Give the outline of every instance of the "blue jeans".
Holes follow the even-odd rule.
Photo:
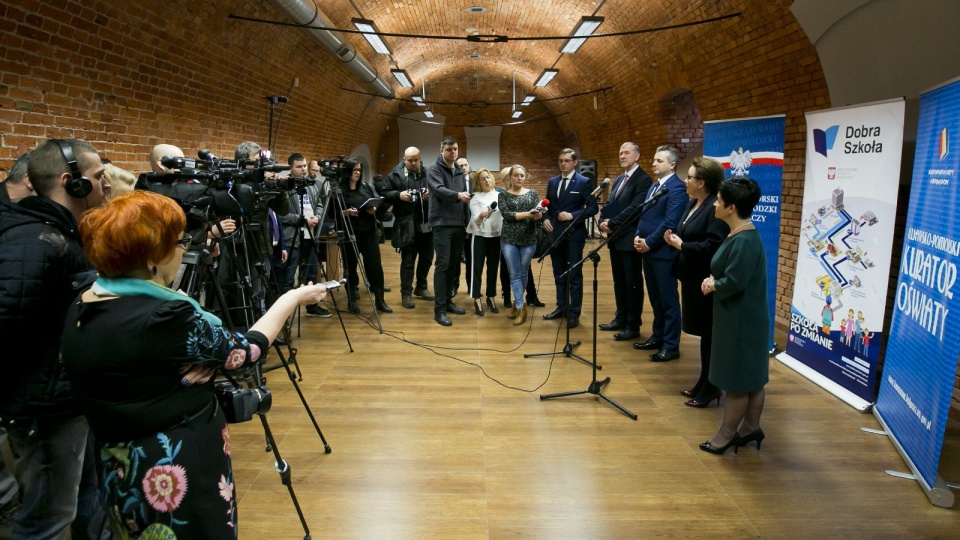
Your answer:
[[[15,463],[15,474],[21,490],[22,504],[11,530],[13,539],[62,539],[77,513],[78,493],[87,442],[88,424],[83,416],[60,421],[39,421],[33,425],[11,426],[7,428],[11,449]]]
[[[536,249],[536,245],[524,246],[516,246],[505,242],[501,242],[501,251],[507,266],[510,276],[510,283],[514,298],[514,305],[519,309],[524,306],[523,295],[531,262]]]

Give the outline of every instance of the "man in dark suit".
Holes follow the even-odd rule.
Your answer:
[[[556,239],[572,227],[567,237],[553,248],[550,253],[556,286],[557,308],[552,312],[543,316],[546,321],[566,316],[569,328],[576,328],[579,324],[579,319],[582,305],[583,287],[582,264],[564,278],[560,278],[573,264],[581,260],[586,238],[585,220],[599,211],[596,198],[592,196],[592,183],[590,179],[576,172],[578,157],[576,152],[569,148],[564,148],[559,155],[560,174],[548,180],[546,193],[549,204],[543,222],[543,227],[546,232],[553,232]],[[569,304],[567,301],[568,285],[569,283]]]
[[[684,183],[676,176],[675,171],[678,160],[678,150],[671,146],[659,146],[656,151],[652,167],[657,179],[646,195],[647,200],[661,192],[660,199],[651,204],[649,209],[639,220],[633,242],[637,252],[641,253],[648,291],[654,315],[652,334],[646,342],[633,344],[636,349],[658,351],[650,355],[650,360],[658,362],[668,361],[679,357],[679,342],[681,330],[681,314],[677,281],[671,274],[671,269],[678,252],[667,245],[663,238],[665,231],[677,228],[688,200]]]
[[[609,323],[600,324],[599,329],[607,331],[617,331],[613,338],[623,341],[638,338],[644,299],[641,257],[634,247],[629,232],[635,230],[637,221],[633,211],[643,202],[651,184],[651,177],[638,166],[639,147],[631,142],[626,142],[620,148],[619,155],[620,163],[625,172],[617,178],[612,185],[609,199],[600,214],[600,230],[609,235],[615,231],[626,228],[608,245],[613,276],[616,305],[615,318]]]

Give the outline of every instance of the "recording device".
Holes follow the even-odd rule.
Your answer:
[[[318,284],[324,286],[327,291],[331,291],[340,287],[347,282],[346,278],[341,280],[333,280],[320,283]]]
[[[543,198],[538,204],[531,212],[535,213],[542,214],[546,212],[549,205],[549,200]]]
[[[497,201],[492,201],[488,208],[488,211],[492,213],[493,212],[497,209],[498,203]]]
[[[417,202],[422,195],[421,191],[417,189],[413,188],[412,189],[406,190],[406,194],[411,198],[411,202]]]
[[[241,423],[251,420],[254,414],[266,414],[272,406],[272,395],[266,387],[259,386],[251,388],[245,388],[237,386],[232,381],[218,384],[215,389],[217,400],[228,423]]]
[[[337,182],[338,187],[341,180],[349,180],[352,174],[352,170],[345,170],[343,166],[347,159],[345,155],[341,155],[325,160],[319,160],[318,164],[321,168],[324,176],[328,181]]]
[[[608,185],[610,184],[611,180],[610,178],[605,178],[589,196],[595,197]]]

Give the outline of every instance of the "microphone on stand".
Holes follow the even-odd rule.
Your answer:
[[[590,195],[590,196],[595,197],[608,185],[610,184],[611,180],[610,178],[605,178]]]
[[[543,199],[538,204],[535,208],[530,211],[532,212],[542,214],[546,212],[547,206],[549,206],[549,200]]]
[[[654,203],[661,197],[669,192],[669,188],[662,188],[645,201],[643,204]]]

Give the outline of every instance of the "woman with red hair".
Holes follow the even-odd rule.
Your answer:
[[[88,419],[99,450],[98,469],[102,501],[119,537],[236,538],[237,515],[230,454],[230,440],[225,417],[216,400],[212,376],[214,369],[236,370],[257,363],[296,306],[315,304],[325,296],[325,287],[315,284],[292,290],[280,297],[268,312],[243,335],[225,330],[218,318],[202,309],[192,298],[168,289],[193,238],[183,234],[185,215],[174,200],[146,191],[134,191],[84,215],[79,228],[86,256],[99,273],[99,279],[73,303],[66,319],[62,355],[75,394]]]

